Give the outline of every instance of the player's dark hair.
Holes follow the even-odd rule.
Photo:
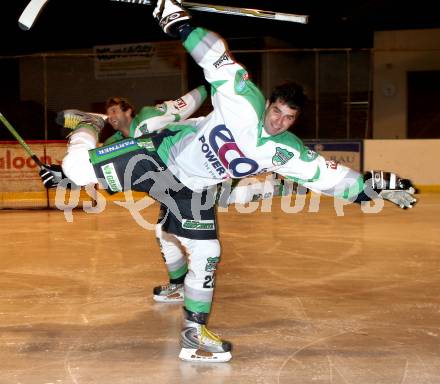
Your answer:
[[[127,99],[122,97],[111,97],[107,99],[105,108],[107,109],[113,106],[118,105],[120,106],[121,110],[125,112],[126,111],[130,109],[132,110],[131,116],[134,117],[135,115],[135,108],[131,102]]]
[[[298,110],[302,110],[304,106],[307,99],[302,86],[294,82],[286,82],[279,85],[274,88],[270,96],[269,101],[270,103],[274,103],[278,99],[283,102],[287,104],[290,108]]]

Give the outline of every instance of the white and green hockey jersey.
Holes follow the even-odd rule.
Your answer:
[[[208,116],[179,124],[170,124],[163,133],[157,149],[159,156],[178,179],[189,188],[197,191],[231,178],[242,178],[268,172],[274,172],[296,181],[310,189],[345,198],[354,198],[363,190],[364,182],[361,174],[344,166],[326,160],[321,156],[307,148],[298,137],[288,131],[276,136],[267,135],[263,127],[263,121],[266,101],[262,94],[249,78],[247,71],[239,64],[235,62],[222,39],[216,34],[201,28],[194,29],[185,41],[184,46],[198,64],[203,68],[205,77],[211,86],[211,96],[214,110]]]

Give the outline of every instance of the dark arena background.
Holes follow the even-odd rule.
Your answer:
[[[389,203],[373,202],[365,208],[306,191],[221,209],[218,213],[222,254],[217,273],[214,303],[209,325],[234,345],[232,361],[214,364],[185,362],[178,360],[182,305],[154,303],[151,289],[168,278],[154,232],[159,206],[141,193],[109,195],[99,187],[57,193],[42,186],[36,163],[1,122],[0,127],[0,384],[85,384],[186,383],[289,384],[293,383],[426,384],[440,382],[440,282],[438,277],[440,237],[440,111],[440,19],[433,2],[273,0],[239,1],[209,0],[218,5],[309,15],[309,24],[192,11],[194,22],[224,36],[235,58],[247,68],[252,79],[267,96],[275,84],[291,79],[303,85],[308,97],[307,106],[292,130],[310,148],[335,161],[361,172],[376,169],[390,170],[413,181],[418,190],[415,208],[402,210]],[[70,108],[105,114],[105,99],[117,95],[129,98],[137,108],[175,99],[204,82],[203,74],[183,49],[178,40],[165,36],[153,19],[151,6],[103,0],[50,0],[29,32],[19,29],[17,21],[28,1],[14,0],[0,3],[0,112],[44,163],[60,164],[65,153],[68,131],[55,123],[56,112]],[[213,109],[208,97],[195,116],[207,115]],[[114,132],[108,124],[101,133],[101,143]]]

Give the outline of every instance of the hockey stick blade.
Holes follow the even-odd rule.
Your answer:
[[[253,17],[267,19],[282,21],[293,22],[303,24],[308,24],[308,15],[303,15],[284,13],[246,8],[235,7],[205,4],[182,1],[182,3],[186,8],[197,11],[217,13],[241,16]],[[152,5],[152,0],[109,0],[112,1],[136,4],[147,5]]]
[[[26,31],[32,28],[33,25],[36,20],[44,7],[49,0],[31,0],[26,7],[22,13],[18,21],[18,24],[21,29]]]
[[[4,115],[0,112],[0,120],[10,132],[16,139],[19,143],[25,150],[40,168],[44,167],[44,165],[28,145],[22,138],[9,122]]]

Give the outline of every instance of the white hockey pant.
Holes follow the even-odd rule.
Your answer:
[[[77,128],[71,135],[69,139],[67,152],[62,162],[62,168],[66,176],[76,184],[80,186],[84,186],[89,184],[98,182],[92,165],[89,159],[89,155],[88,151],[96,147],[97,140],[96,135],[90,129],[84,128]]]

